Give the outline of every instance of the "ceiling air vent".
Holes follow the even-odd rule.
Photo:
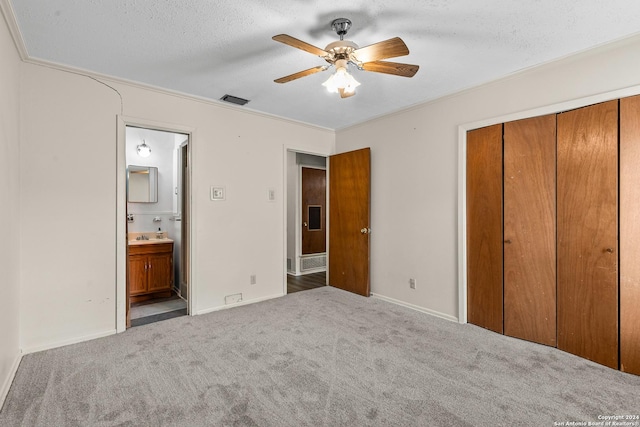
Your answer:
[[[222,97],[220,99],[227,102],[238,105],[243,105],[248,104],[249,100],[241,98],[226,94]]]

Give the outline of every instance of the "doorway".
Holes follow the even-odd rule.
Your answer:
[[[190,280],[190,237],[189,134],[127,125],[125,129],[126,198],[126,269],[127,273],[126,300],[126,327],[134,327],[189,314]]]
[[[286,294],[315,288],[327,285],[327,261],[327,161],[326,157],[291,151],[287,151],[287,249],[286,253],[287,271],[287,281]]]

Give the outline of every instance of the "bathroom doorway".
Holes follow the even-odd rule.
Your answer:
[[[126,198],[126,239],[127,243],[126,258],[127,283],[126,290],[126,327],[134,327],[189,314],[190,280],[190,203],[189,134],[125,125]]]

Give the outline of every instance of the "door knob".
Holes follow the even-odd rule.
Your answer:
[[[509,239],[508,239],[503,242],[506,244],[510,244],[513,242]]]
[[[307,222],[303,222],[303,226],[306,227],[308,226]]]
[[[363,234],[369,234],[371,233],[371,229],[367,228],[363,228],[359,231]]]
[[[606,247],[605,252],[609,253],[613,253],[615,251],[611,248],[607,248]]]

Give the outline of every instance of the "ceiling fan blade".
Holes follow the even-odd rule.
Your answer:
[[[349,91],[351,92],[346,92],[344,89],[340,88],[338,90],[341,98],[347,98],[355,95],[355,90]]]
[[[376,72],[407,77],[413,77],[419,69],[418,65],[400,63],[385,61],[373,61],[362,64],[362,69],[366,71]]]
[[[409,50],[401,38],[397,37],[357,49],[352,53],[361,63],[375,61],[383,59],[409,55]]]
[[[324,50],[305,42],[288,35],[284,34],[280,34],[272,37],[273,41],[274,40],[282,43],[305,51],[323,58],[329,54]]]
[[[330,66],[324,65],[326,66],[320,66],[301,71],[278,79],[274,80],[274,82],[279,83],[285,83],[297,79],[326,70]]]

